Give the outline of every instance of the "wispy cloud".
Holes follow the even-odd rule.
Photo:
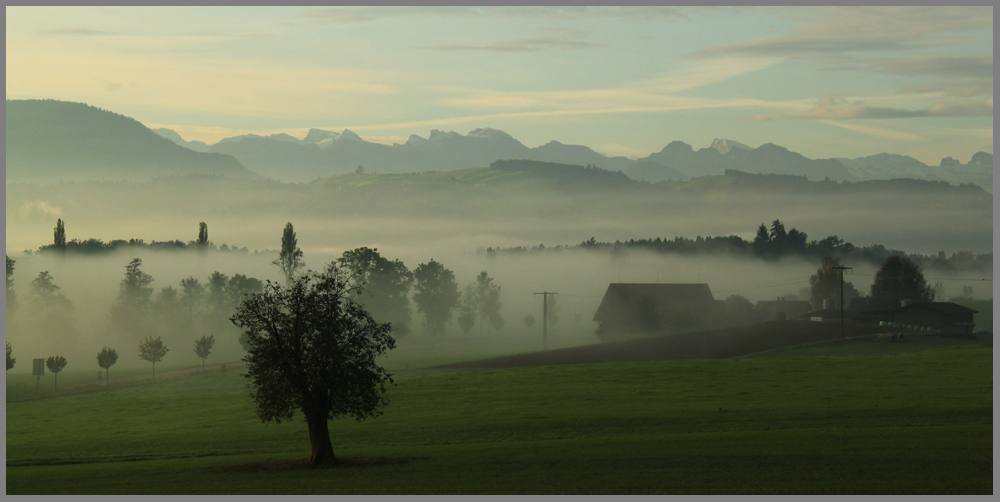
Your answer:
[[[695,52],[690,56],[703,58],[736,56],[773,57],[827,57],[834,55],[880,52],[899,52],[945,44],[976,30],[992,30],[992,9],[988,7],[840,7],[818,8],[813,7],[800,9],[773,9],[768,11],[787,18],[796,24],[784,35],[757,38],[744,42],[721,45]]]
[[[550,110],[596,110],[649,109],[653,110],[710,108],[733,106],[760,106],[764,101],[748,99],[713,99],[676,96],[675,93],[704,86],[768,67],[778,60],[767,60],[730,58],[723,60],[716,60],[695,62],[668,74],[625,84],[617,87],[578,90],[536,91],[508,91],[470,87],[440,86],[430,89],[451,95],[438,100],[442,104],[455,107],[486,109],[511,108]]]
[[[954,78],[961,77],[992,79],[993,73],[993,54],[974,56],[918,56],[873,62],[874,69],[881,72],[902,75],[934,75]]]
[[[801,114],[795,115],[781,113],[770,115],[757,115],[750,120],[758,122],[780,120],[843,120],[866,119],[890,119],[944,117],[993,117],[993,99],[988,100],[974,100],[939,102],[921,110],[912,110],[884,107],[848,106],[835,108],[827,107],[818,107]]]
[[[316,22],[337,23],[367,22],[379,19],[414,16],[488,17],[527,18],[559,20],[570,20],[607,17],[614,17],[640,20],[658,18],[685,18],[684,10],[679,8],[657,6],[641,7],[551,6],[511,7],[494,6],[472,7],[468,6],[428,7],[395,6],[393,7],[329,7],[309,9],[303,12],[303,17]]]
[[[598,47],[600,44],[585,41],[552,37],[535,37],[503,41],[488,45],[461,45],[447,44],[425,47],[414,47],[418,49],[445,51],[466,51],[470,50],[477,51],[518,52],[540,51],[552,49],[574,49]]]
[[[858,124],[846,124],[830,120],[821,120],[822,123],[870,136],[893,140],[911,142],[922,141],[926,139],[921,136],[904,132]]]
[[[947,81],[902,86],[899,92],[910,93],[936,93],[954,97],[969,98],[979,95],[986,94],[992,94],[993,90],[992,79],[983,79],[981,80]]]
[[[103,36],[110,35],[110,33],[103,31],[94,29],[78,27],[71,27],[69,28],[62,28],[39,31],[38,34],[48,36]]]

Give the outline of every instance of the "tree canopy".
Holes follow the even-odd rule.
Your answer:
[[[289,221],[283,231],[281,242],[281,248],[278,259],[272,263],[277,265],[281,270],[286,279],[286,283],[290,284],[296,272],[305,266],[303,259],[303,253],[297,245],[297,238],[292,223]]]
[[[165,355],[169,350],[164,344],[160,337],[153,338],[148,336],[144,341],[140,342],[138,355],[140,358],[153,364],[153,377],[155,380],[155,364],[163,359]]]
[[[823,300],[832,299],[836,309],[841,308],[841,271],[834,268],[841,265],[840,259],[825,254],[821,259],[821,266],[814,275],[810,276],[810,302],[813,309],[823,309]],[[843,295],[845,304],[849,304],[852,299],[861,296],[852,283],[845,281],[843,285]]]
[[[450,320],[454,309],[457,307],[460,297],[454,273],[432,259],[427,263],[418,265],[414,272],[416,283],[414,298],[418,311],[425,315],[425,325],[429,333],[436,335],[443,333],[447,324]]]
[[[387,401],[384,395],[387,383],[392,383],[391,375],[377,364],[376,358],[395,347],[389,323],[377,323],[353,297],[357,288],[349,282],[349,274],[333,262],[322,272],[309,272],[293,279],[286,287],[268,281],[261,293],[251,295],[240,305],[231,321],[244,332],[248,346],[246,374],[258,415],[263,422],[290,420],[297,409],[306,417],[312,448],[311,463],[316,464],[336,461],[329,435],[328,421],[342,415],[349,415],[359,420],[380,414]]]
[[[197,356],[203,360],[203,372],[204,370],[205,361],[210,354],[215,342],[214,335],[210,335],[208,336],[203,336],[195,340],[194,352],[195,352]]]
[[[397,336],[404,335],[408,332],[411,316],[409,293],[414,280],[413,273],[399,259],[390,261],[379,254],[376,248],[361,247],[353,250],[346,251],[338,261],[341,267],[349,272],[352,285],[358,288],[361,293],[356,298],[375,320],[382,322],[390,322],[393,327],[393,333]]]
[[[911,259],[903,256],[888,257],[876,274],[870,292],[871,297],[889,299],[898,305],[904,300],[912,300],[918,302],[932,302],[935,298],[935,292],[925,279],[921,267]]]
[[[105,346],[97,355],[98,366],[106,370],[106,386],[110,379],[109,373],[110,367],[116,363],[118,359],[118,355],[116,351]]]
[[[65,357],[56,355],[58,356],[51,356],[47,358],[45,363],[47,368],[54,374],[55,378],[55,390],[57,390],[57,385],[58,373],[62,371],[67,364],[67,360]]]

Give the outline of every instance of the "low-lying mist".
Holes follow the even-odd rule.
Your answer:
[[[398,337],[398,353],[411,352],[433,362],[437,350],[443,354],[461,350],[483,357],[541,349],[542,301],[539,292],[558,292],[550,331],[549,348],[596,343],[594,314],[609,283],[707,283],[718,300],[737,293],[752,301],[772,300],[778,297],[808,299],[808,281],[819,265],[796,257],[773,262],[754,259],[695,257],[632,251],[617,254],[583,250],[569,250],[492,256],[448,247],[396,253],[380,250],[385,258],[402,260],[410,271],[433,258],[454,272],[460,290],[485,270],[501,288],[503,327],[499,330],[476,323],[465,340],[454,314],[444,336],[431,336],[423,327],[422,317],[411,302],[413,315],[410,332]],[[119,351],[118,368],[150,366],[136,355],[141,336],[115,334],[109,317],[128,263],[134,258],[142,259],[141,270],[153,277],[152,286],[157,293],[168,286],[180,291],[180,280],[192,276],[205,284],[210,273],[240,274],[261,280],[284,281],[270,254],[170,252],[147,250],[126,250],[103,256],[36,254],[16,256],[14,283],[19,308],[8,314],[8,339],[20,361],[14,372],[30,372],[30,359],[63,354],[70,362],[69,371],[96,367],[96,354],[105,344]],[[162,334],[169,351],[161,367],[200,364],[193,350],[194,339],[209,333],[207,328],[195,325],[189,330]],[[48,271],[60,292],[73,304],[67,316],[52,318],[59,306],[39,304],[30,284],[42,271]],[[213,331],[217,341],[209,362],[237,361],[244,356],[235,327]],[[861,291],[868,291],[876,267],[860,264],[845,278]],[[308,269],[319,270],[341,254],[307,253],[304,258]],[[524,320],[529,314],[537,320],[529,329]]]

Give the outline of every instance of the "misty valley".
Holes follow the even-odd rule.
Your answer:
[[[412,6],[358,7],[8,7],[5,172],[6,494],[427,494],[729,494],[988,494],[993,492],[993,129],[992,7],[835,7],[777,8]]]

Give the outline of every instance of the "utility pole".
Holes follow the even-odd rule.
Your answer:
[[[543,295],[543,349],[547,351],[547,335],[548,313],[547,314],[548,306],[548,299],[549,295],[555,295],[558,293],[548,292],[543,292],[541,293],[534,293],[534,295]]]
[[[844,273],[844,270],[853,270],[853,267],[838,266],[832,267],[832,268],[840,271],[841,285],[840,291],[841,293],[840,303],[841,307],[841,323],[842,341],[845,337],[844,316],[844,281],[843,277]]]

